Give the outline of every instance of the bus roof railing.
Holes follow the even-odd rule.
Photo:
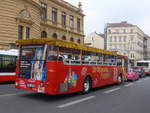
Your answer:
[[[68,48],[73,49],[86,51],[98,53],[109,55],[116,56],[118,55],[114,52],[109,51],[101,49],[96,48],[83,45],[71,42],[58,39],[50,38],[41,38],[43,39],[39,38],[33,38],[31,39],[17,40],[16,43],[18,45],[35,44],[44,44],[46,43],[51,44],[55,46]]]
[[[109,62],[97,61],[82,61],[82,65],[108,65],[113,66],[117,64],[113,62]],[[77,65],[81,64],[80,60],[71,60],[67,59],[63,61],[65,65],[66,64],[73,65]]]

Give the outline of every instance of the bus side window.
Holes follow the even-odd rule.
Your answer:
[[[85,51],[83,51],[82,54],[82,64],[89,64],[90,59],[91,61],[91,56],[89,52]]]
[[[65,59],[63,55],[62,54],[58,56],[58,61],[64,61],[64,59]]]
[[[79,57],[80,56],[75,56],[75,60],[80,60]]]
[[[48,58],[49,61],[57,61],[57,56],[53,55],[49,55]]]
[[[48,60],[51,61],[57,61],[57,47],[55,46],[50,45],[49,47],[48,54]]]
[[[117,66],[121,66],[122,65],[122,61],[119,57],[117,60]]]
[[[105,54],[103,56],[103,63],[104,65],[108,65],[109,61],[107,60],[109,60],[109,56]]]
[[[73,60],[72,55],[69,54],[68,57],[69,60],[72,60],[72,58]]]
[[[79,64],[80,63],[79,59],[80,60],[79,54],[80,56],[80,51],[78,50],[71,49],[67,48],[59,47],[59,54],[63,56],[64,57],[60,58],[58,56],[58,60],[61,61],[62,61],[66,64],[74,64],[72,65]]]
[[[116,57],[114,56],[110,56],[109,60],[110,58],[110,65],[116,65]]]

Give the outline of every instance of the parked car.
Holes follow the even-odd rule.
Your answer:
[[[133,69],[130,69],[128,72],[127,79],[128,81],[132,81],[137,80],[139,79],[139,75],[137,71],[136,73]]]
[[[144,69],[139,67],[132,67],[133,71],[138,73],[140,78],[142,78],[146,76]]]

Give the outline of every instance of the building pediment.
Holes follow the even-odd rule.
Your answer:
[[[30,12],[26,6],[24,6],[25,8],[20,11],[16,18],[18,22],[22,23],[33,24],[32,18]]]

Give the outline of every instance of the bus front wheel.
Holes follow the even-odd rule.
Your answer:
[[[91,89],[92,82],[90,77],[86,77],[83,84],[83,89],[82,93],[85,94],[89,93],[89,92]]]

